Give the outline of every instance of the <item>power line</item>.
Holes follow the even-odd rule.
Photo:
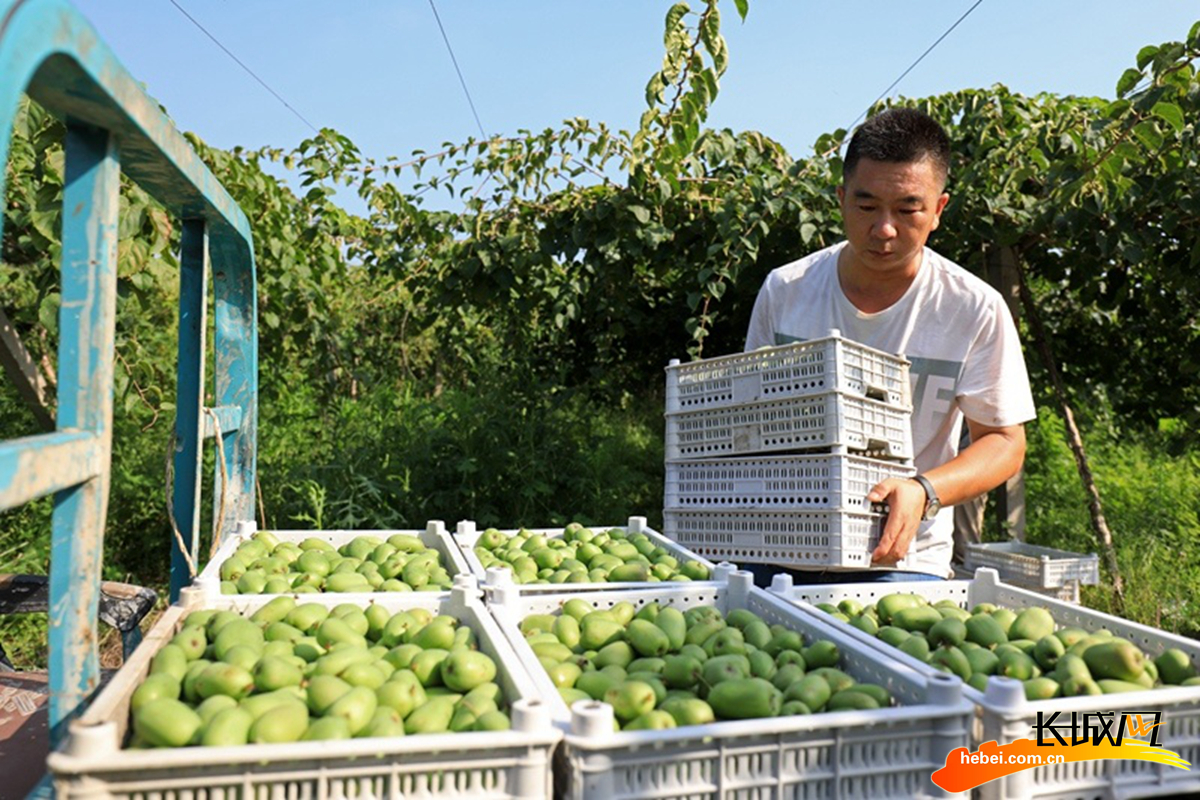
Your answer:
[[[887,95],[931,52],[962,22],[984,1],[977,0],[974,4],[961,16],[925,51],[886,88],[854,121],[846,130],[851,130],[864,118],[871,108]]]
[[[310,122],[294,108],[278,93],[254,72],[191,15],[175,0],[169,0],[180,12],[255,80],[315,133],[320,133],[319,129]]]
[[[463,90],[482,137],[487,137],[461,70],[433,0],[429,0],[429,3],[459,79]]]

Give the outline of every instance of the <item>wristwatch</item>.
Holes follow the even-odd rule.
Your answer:
[[[923,475],[918,474],[913,476],[913,480],[921,485],[926,495],[926,503],[923,515],[923,520],[932,520],[936,517],[941,508],[941,502],[937,495],[935,490],[930,481]]]

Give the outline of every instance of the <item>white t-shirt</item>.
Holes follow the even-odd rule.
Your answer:
[[[927,247],[915,281],[897,302],[878,313],[863,313],[844,296],[836,269],[843,242],[771,271],[757,297],[746,342],[746,350],[820,338],[837,328],[842,336],[883,351],[902,354],[909,358],[913,408],[912,422],[914,463],[918,471],[927,471],[952,459],[957,454],[963,416],[987,426],[1008,426],[1032,420],[1036,414],[1016,328],[1000,294],[983,281]],[[952,511],[944,509],[935,521],[925,522],[900,568],[949,576],[953,539]]]

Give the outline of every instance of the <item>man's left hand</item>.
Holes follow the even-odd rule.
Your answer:
[[[889,513],[878,545],[872,554],[872,565],[887,567],[893,566],[906,556],[912,543],[916,537],[923,518],[927,500],[924,488],[912,479],[889,478],[876,485],[868,494],[868,500],[873,503],[888,503]]]

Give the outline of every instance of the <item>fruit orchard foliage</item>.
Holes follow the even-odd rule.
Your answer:
[[[555,385],[636,386],[655,380],[665,361],[686,351],[714,355],[738,349],[756,290],[769,268],[838,240],[840,221],[832,186],[840,177],[839,130],[818,140],[815,156],[798,162],[765,135],[700,129],[726,60],[711,4],[690,29],[676,6],[668,16],[665,67],[647,85],[648,110],[633,134],[577,119],[541,133],[454,145],[403,164],[366,160],[343,138],[331,133],[303,143],[292,156],[312,185],[354,184],[373,211],[360,239],[347,239],[348,256],[371,271],[381,293],[395,292],[409,329],[436,330],[441,357],[457,363],[478,353],[481,339]],[[1200,405],[1197,302],[1200,259],[1197,130],[1200,90],[1193,63],[1200,50],[1200,25],[1185,42],[1144,48],[1117,86],[1117,99],[1014,95],[1000,85],[914,101],[949,125],[955,140],[951,204],[935,245],[970,268],[980,268],[986,248],[1015,247],[1048,319],[1054,351],[1074,385],[1104,384],[1119,411],[1132,421],[1149,424],[1161,416],[1194,416]],[[426,211],[419,200],[426,191],[447,191],[457,213]],[[381,179],[406,173],[423,182],[406,197]]]
[[[764,133],[706,129],[703,125],[728,62],[717,0],[672,5],[665,23],[663,67],[646,84],[647,110],[631,132],[579,118],[557,128],[443,146],[405,161],[368,159],[345,137],[329,129],[291,149],[217,151],[191,136],[193,145],[245,211],[253,228],[258,268],[264,472],[339,459],[334,440],[318,441],[332,407],[374,394],[435,398],[441,391],[465,391],[479,401],[545,411],[566,391],[602,400],[657,392],[667,360],[691,354],[714,355],[739,349],[756,292],[769,269],[839,240],[840,129],[818,139],[812,157],[797,160]],[[986,249],[1006,244],[1018,251],[1052,335],[1052,347],[1075,392],[1104,390],[1128,423],[1144,425],[1164,416],[1195,418],[1200,401],[1200,269],[1197,126],[1200,89],[1193,62],[1200,52],[1200,24],[1181,42],[1144,48],[1116,86],[1116,99],[1015,95],[1000,85],[913,101],[947,123],[954,137],[951,202],[933,245],[968,267],[979,269]],[[174,391],[177,221],[131,184],[124,189],[120,231],[117,394],[118,423],[116,469],[143,476],[138,492],[114,498],[113,517],[164,527],[159,484]],[[0,301],[34,355],[54,361],[62,161],[61,124],[31,105],[14,131],[5,208]],[[339,187],[352,187],[369,211],[349,215],[332,200]],[[473,496],[449,514],[469,515],[476,502],[505,514],[507,498]],[[25,425],[10,396],[3,401],[5,419]],[[291,189],[270,173],[287,169]],[[427,200],[445,193],[441,209]]]
[[[711,355],[737,348],[757,288],[769,268],[838,240],[840,220],[834,196],[843,130],[819,139],[814,157],[797,161],[766,135],[702,129],[728,59],[715,0],[696,13],[680,2],[667,14],[664,67],[646,85],[647,110],[633,133],[576,118],[553,130],[454,145],[403,163],[365,158],[348,139],[330,130],[290,150],[221,152],[192,141],[245,210],[254,227],[260,275],[260,314],[264,362],[286,358],[339,395],[397,377],[469,383],[480,359],[504,358],[557,385],[642,386],[685,350]],[[1057,352],[1076,378],[1110,384],[1119,409],[1156,416],[1187,414],[1200,400],[1196,395],[1198,223],[1196,114],[1200,92],[1193,65],[1200,35],[1194,28],[1188,42],[1144,48],[1117,88],[1118,100],[1015,95],[1000,86],[914,101],[951,125],[955,140],[952,201],[935,245],[969,267],[980,267],[987,246],[1016,246],[1052,324]],[[61,167],[57,125],[33,111],[16,133],[4,246],[6,307],[16,309],[21,330],[54,330],[52,291]],[[121,297],[143,313],[169,316],[174,299],[174,227],[169,216],[130,186],[122,219]],[[161,409],[166,361],[145,364],[126,348],[121,350],[149,404]],[[370,210],[364,219],[347,214],[329,199],[337,186],[353,186]],[[295,194],[261,169],[268,158],[294,169],[300,190]],[[426,192],[447,192],[455,211],[431,210],[423,202]],[[418,184],[403,193],[391,179],[408,175]]]

